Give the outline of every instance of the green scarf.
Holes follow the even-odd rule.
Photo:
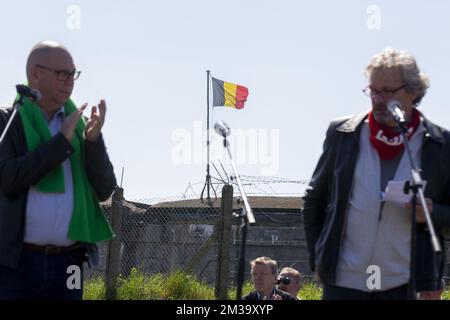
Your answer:
[[[85,151],[84,132],[86,125],[83,116],[78,123],[71,144],[75,151],[70,157],[73,185],[74,206],[68,234],[69,240],[93,243],[110,239],[114,236],[111,228],[105,217],[101,208],[97,197],[88,179],[85,168]],[[24,129],[26,143],[28,151],[33,151],[42,144],[48,142],[52,137],[46,120],[42,111],[39,106],[28,99],[24,98],[23,106],[18,109]],[[41,192],[48,193],[63,193],[65,188],[62,164],[51,171],[34,186]],[[77,109],[73,101],[69,99],[64,106],[65,115],[68,116]]]

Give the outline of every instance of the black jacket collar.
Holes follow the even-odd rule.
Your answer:
[[[337,131],[350,133],[354,132],[359,131],[360,127],[365,119],[367,118],[369,112],[364,112],[352,117],[348,118],[341,124],[336,128]],[[425,129],[425,136],[430,138],[435,141],[441,143],[445,143],[445,139],[443,133],[443,129],[433,123],[426,118],[422,114],[422,123]]]

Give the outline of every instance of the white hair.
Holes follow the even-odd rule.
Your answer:
[[[405,90],[417,94],[417,97],[413,104],[418,105],[426,93],[430,85],[428,77],[419,70],[417,63],[413,55],[405,51],[398,50],[393,48],[387,47],[380,53],[374,56],[369,63],[365,71],[366,76],[370,78],[372,74],[376,71],[388,69],[399,69],[405,85]]]

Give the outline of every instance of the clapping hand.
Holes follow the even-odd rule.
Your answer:
[[[86,140],[93,142],[97,140],[100,135],[105,119],[106,111],[106,102],[102,99],[98,105],[92,107],[91,115],[87,122],[85,132]]]

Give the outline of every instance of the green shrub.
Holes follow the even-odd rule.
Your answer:
[[[105,287],[104,280],[100,277],[98,277],[84,282],[83,299],[86,300],[104,300],[105,298]]]
[[[298,297],[302,300],[321,300],[322,298],[322,288],[319,287],[316,283],[312,282],[304,282],[301,289]]]
[[[149,277],[144,274],[137,269],[133,268],[131,271],[130,276],[127,278],[120,277],[118,281],[117,298],[119,300],[154,300],[161,299],[163,292],[163,284],[165,280],[163,274],[156,274]]]
[[[443,292],[441,296],[441,299],[444,300],[450,300],[450,286],[447,286]]]
[[[190,274],[185,273],[181,271],[176,271],[168,276],[164,283],[164,287],[162,299],[170,300],[215,300],[214,288]]]

